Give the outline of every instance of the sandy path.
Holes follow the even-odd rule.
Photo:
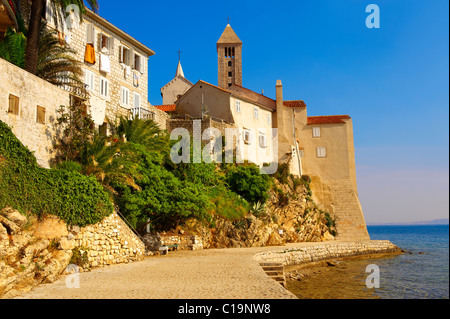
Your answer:
[[[281,285],[268,277],[253,257],[257,253],[269,250],[280,249],[281,247],[264,247],[256,248],[216,249],[196,251],[188,251],[170,252],[167,256],[147,257],[142,261],[96,269],[90,272],[80,274],[80,288],[67,288],[65,276],[53,283],[39,286],[19,298],[40,299],[161,299],[269,299],[296,298],[293,294],[284,289]],[[308,244],[304,244],[295,244],[295,247]],[[293,247],[289,245],[284,247]]]

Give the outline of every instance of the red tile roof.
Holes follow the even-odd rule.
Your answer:
[[[304,101],[302,100],[294,100],[290,101],[283,101],[283,105],[287,107],[306,107],[306,105]]]
[[[345,123],[344,119],[350,119],[352,118],[348,115],[335,115],[331,116],[315,116],[309,117],[307,118],[308,122],[308,125],[327,124],[341,124]]]
[[[176,105],[174,104],[170,105],[157,105],[153,106],[155,107],[162,111],[167,112],[175,112],[176,108]]]

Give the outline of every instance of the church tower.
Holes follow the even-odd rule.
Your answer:
[[[242,42],[231,27],[230,24],[228,24],[217,43],[218,63],[218,86],[221,88],[226,89],[233,84],[236,84],[242,86]]]

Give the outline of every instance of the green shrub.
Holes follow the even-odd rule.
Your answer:
[[[268,200],[268,192],[271,186],[271,177],[264,174],[260,174],[259,168],[255,165],[244,165],[242,166],[237,166],[231,167],[226,176],[226,180],[231,190],[238,194],[251,203],[261,202],[263,204]]]
[[[9,127],[0,121],[0,155],[5,158],[4,162],[0,167],[0,207],[10,206],[23,212],[30,212],[35,215],[42,216],[49,214],[58,216],[69,224],[83,226],[96,223],[112,213],[113,206],[107,194],[94,178],[84,176],[74,171],[41,168],[37,166],[36,160],[30,151],[14,136]]]

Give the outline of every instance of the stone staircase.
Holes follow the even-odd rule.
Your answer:
[[[267,275],[271,278],[278,282],[284,287],[286,287],[286,282],[284,274],[284,267],[282,263],[270,262],[263,262],[265,263],[260,263],[260,265]]]
[[[338,234],[335,240],[348,241],[361,241],[370,239],[363,214],[359,199],[353,188],[351,181],[343,179],[331,180],[326,182],[329,184],[333,199],[331,204],[334,209],[334,217]]]

